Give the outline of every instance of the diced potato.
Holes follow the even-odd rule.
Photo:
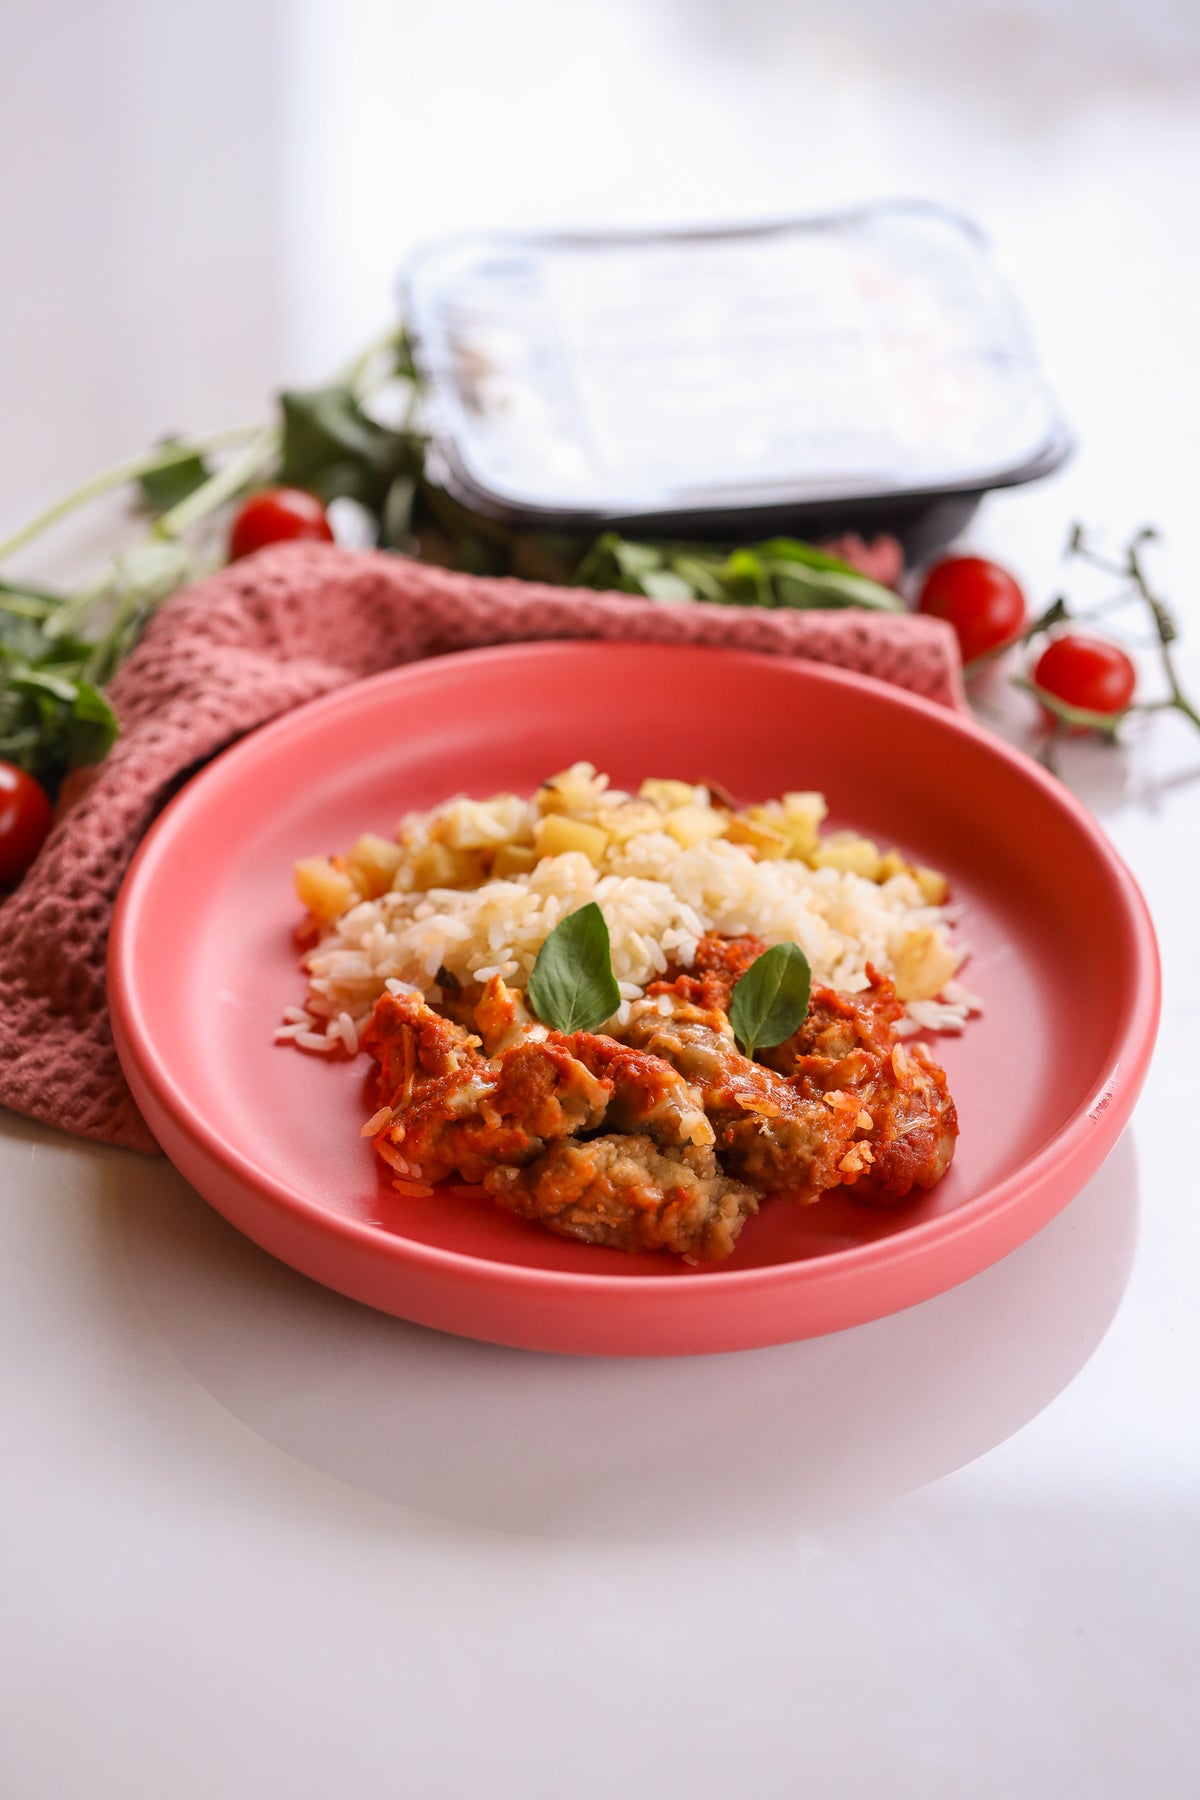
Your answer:
[[[413,887],[419,891],[425,891],[432,887],[451,886],[457,865],[454,853],[443,843],[432,841],[415,851],[411,857],[410,866]]]
[[[703,805],[684,805],[669,812],[664,822],[665,830],[685,849],[725,833],[727,816]]]
[[[634,799],[619,805],[603,807],[597,814],[595,822],[600,829],[604,830],[613,843],[622,843],[639,834],[663,830],[663,820],[658,808]]]
[[[935,997],[953,976],[957,965],[954,953],[933,928],[923,928],[907,934],[896,957],[893,977],[899,997],[905,1001],[930,999]]]
[[[420,892],[434,888],[468,889],[480,885],[484,877],[483,853],[476,851],[454,851],[443,843],[432,841],[415,852],[410,865],[413,888]]]
[[[432,825],[432,835],[453,850],[470,850],[490,848],[518,836],[527,836],[528,829],[520,802],[511,796],[500,796],[493,800],[484,802],[464,799],[451,803]]]
[[[823,795],[814,791],[791,791],[782,796],[782,810],[785,823],[785,833],[789,846],[789,855],[806,860],[818,848],[819,828],[827,814],[828,809]]]
[[[898,874],[907,874],[916,885],[924,902],[929,905],[943,905],[949,896],[949,885],[945,876],[938,871],[910,863],[897,849],[892,849],[881,858],[875,878],[881,884]]]
[[[881,857],[875,879],[881,884],[900,874],[912,874],[912,868],[898,850],[892,849]]]
[[[539,855],[531,845],[502,844],[496,852],[491,872],[494,877],[501,879],[530,872],[536,864]]]
[[[640,797],[668,813],[678,808],[697,805],[698,791],[694,785],[677,780],[658,778],[648,778],[643,781],[639,790]]]
[[[793,804],[790,813],[781,802],[774,800],[749,806],[737,817],[778,836],[782,847],[774,855],[808,861],[818,844],[818,822],[824,815],[824,801],[820,795],[794,794],[787,797]],[[760,853],[768,856],[769,850],[763,849]]]
[[[582,812],[591,813],[599,806],[608,784],[608,776],[598,775],[592,763],[580,762],[545,781],[535,797],[538,810],[545,815]]]
[[[346,859],[347,871],[360,893],[371,900],[390,890],[397,869],[402,859],[402,852],[399,844],[368,832],[360,838],[349,852]]]
[[[949,895],[949,884],[945,875],[938,871],[924,866],[914,866],[912,871],[923,898],[928,905],[944,905]]]
[[[551,813],[539,821],[534,830],[534,846],[538,857],[582,851],[595,865],[600,863],[609,842],[604,831],[598,827],[557,813]]]
[[[331,922],[349,909],[360,897],[349,874],[336,868],[328,858],[317,856],[297,860],[294,866],[294,886],[299,901],[324,923]]]
[[[775,826],[760,820],[753,819],[746,814],[737,814],[726,823],[725,835],[729,841],[756,849],[760,860],[780,860],[788,854],[788,843],[781,830]]]
[[[815,868],[827,867],[855,873],[871,880],[875,880],[882,859],[876,845],[870,840],[847,831],[833,833],[821,840],[810,859]]]
[[[775,799],[762,803],[756,803],[748,806],[737,816],[766,826],[778,832],[786,838],[786,819],[780,802]]]

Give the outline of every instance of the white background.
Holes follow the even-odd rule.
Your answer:
[[[13,1800],[208,1800],[217,1795],[609,1796],[1187,1796],[1200,1790],[1192,1717],[1200,1636],[1200,1209],[1193,1151],[1200,993],[1193,895],[1200,872],[1200,739],[1169,717],[1117,754],[1078,748],[1066,768],[1140,878],[1158,923],[1167,972],[1164,1035],[1135,1125],[1096,1182],[1032,1244],[955,1294],[863,1331],[749,1356],[651,1365],[568,1362],[462,1344],[369,1314],[272,1265],[220,1223],[169,1169],[0,1115],[0,1791]],[[463,226],[759,217],[883,194],[929,194],[978,216],[1024,303],[1080,452],[1056,479],[988,505],[972,536],[1048,596],[1066,523],[1077,515],[1114,535],[1152,519],[1169,535],[1154,564],[1191,637],[1186,666],[1200,689],[1196,322],[1200,263],[1200,16],[1189,0],[912,0],[670,0],[417,4],[0,0],[0,527],[159,433],[254,419],[279,381],[320,377],[387,319],[402,254],[421,239]],[[53,547],[64,567],[88,554],[86,530]]]

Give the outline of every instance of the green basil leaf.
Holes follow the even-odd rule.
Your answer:
[[[598,537],[575,571],[574,585],[644,594],[659,600],[698,598],[725,604],[799,608],[859,607],[878,611],[901,612],[906,610],[900,596],[867,577],[841,559],[795,539],[781,537],[719,553],[701,545],[632,543],[611,531]]]
[[[642,581],[648,575],[663,568],[664,552],[658,547],[621,539],[613,534],[610,546],[613,558],[620,573],[631,580]]]
[[[645,596],[662,603],[674,603],[696,599],[695,590],[689,581],[674,571],[666,569],[648,571],[640,579],[640,587]]]
[[[857,573],[854,567],[846,561],[801,540],[783,536],[770,539],[755,546],[760,554],[769,561],[798,564],[804,567],[848,574]]]
[[[617,532],[607,532],[598,537],[574,572],[573,585],[667,599],[692,598],[691,590],[682,591],[686,578],[681,583],[672,572],[669,552],[661,546],[645,544],[623,539]],[[661,591],[656,591],[656,584],[663,584]]]
[[[672,571],[690,586],[696,598],[718,604],[724,602],[726,596],[715,570],[720,559],[705,558],[693,553],[684,552],[674,555],[671,564]]]
[[[811,969],[805,953],[795,943],[781,943],[768,950],[755,961],[737,982],[732,993],[729,1015],[736,1036],[746,1055],[752,1057],[758,1047],[768,1048],[783,1042],[795,1032],[807,1014],[811,993]]]
[[[309,489],[325,501],[344,496],[356,499],[377,514],[398,474],[418,475],[423,457],[419,439],[414,434],[391,431],[366,415],[353,392],[343,385],[308,391],[287,391],[282,394],[283,440],[280,476],[283,483]]]
[[[565,917],[543,942],[528,983],[528,998],[538,1017],[555,1031],[597,1031],[616,1011],[621,1001],[618,985],[612,970],[608,928],[598,904],[590,902]]]
[[[856,571],[810,567],[796,562],[782,562],[764,559],[763,568],[772,587],[776,604],[796,608],[833,608],[852,607],[898,613],[906,611],[905,603],[897,594]]]
[[[79,681],[66,734],[66,750],[70,767],[90,766],[103,760],[119,734],[119,726],[115,713],[103,693],[89,682]]]
[[[773,605],[773,599],[766,570],[756,550],[744,546],[731,552],[719,570],[719,576],[729,602],[744,605]]]
[[[49,642],[44,642],[38,657],[34,659],[36,666],[54,669],[64,668],[69,672],[82,672],[83,668],[95,649],[94,643],[70,632],[55,635]]]
[[[181,445],[175,456],[144,472],[137,480],[142,503],[153,516],[159,516],[187,498],[210,478],[211,471],[201,456]],[[162,446],[165,455],[173,447],[169,441]]]
[[[11,613],[0,598],[0,660],[10,658],[33,662],[41,656],[45,648],[45,638],[40,626],[31,618],[21,613]]]
[[[574,585],[600,590],[615,586],[618,573],[615,560],[615,548],[621,541],[617,533],[607,532],[597,537],[576,567],[571,580]]]

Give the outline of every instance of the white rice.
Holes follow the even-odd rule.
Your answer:
[[[580,851],[542,858],[529,874],[488,882],[474,890],[393,891],[356,905],[334,922],[304,958],[309,988],[303,1008],[289,1008],[275,1037],[308,1050],[352,1054],[384,988],[416,990],[435,1003],[442,997],[436,977],[443,967],[462,983],[500,976],[512,986],[525,987],[540,946],[563,916],[592,900],[600,906],[609,929],[613,965],[623,1002],[612,1024],[624,1023],[631,1003],[672,963],[690,967],[702,934],[755,935],[768,944],[794,940],[806,952],[816,981],[852,994],[867,987],[867,962],[890,974],[909,934],[931,928],[962,964],[966,947],[950,944],[954,909],[927,904],[913,876],[902,872],[879,884],[855,873],[789,859],[757,861],[739,845],[716,838],[684,850],[666,834],[653,831],[613,849],[600,870]],[[909,1001],[901,1030],[959,1030],[979,1003],[953,979],[936,998]]]

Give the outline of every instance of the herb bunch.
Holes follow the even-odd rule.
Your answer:
[[[402,328],[369,347],[331,387],[281,394],[279,419],[271,424],[227,431],[203,440],[172,439],[87,481],[0,543],[0,567],[78,508],[113,491],[129,493],[140,528],[133,539],[91,577],[67,592],[0,577],[0,758],[29,772],[53,795],[69,769],[101,760],[117,736],[118,722],[103,691],[163,599],[224,560],[205,539],[204,527],[238,499],[272,481],[307,487],[325,501],[348,496],[375,516],[380,537],[403,509],[424,461],[424,441],[407,417],[398,428],[379,422],[368,410],[372,399],[390,385],[416,386]]]
[[[898,596],[837,558],[790,538],[724,551],[701,545],[633,544],[610,532],[595,542],[560,534],[520,530],[468,512],[432,478],[420,418],[420,384],[402,325],[371,344],[333,383],[316,389],[284,391],[274,421],[197,439],[174,438],[87,481],[0,543],[0,576],[9,559],[78,508],[108,493],[128,492],[139,525],[133,539],[88,580],[65,592],[0,577],[0,761],[16,763],[54,795],[68,770],[103,758],[119,728],[103,691],[163,599],[225,560],[212,535],[212,524],[248,494],[276,483],[307,490],[324,502],[353,501],[362,512],[363,536],[380,547],[458,569],[643,594],[658,601],[700,599],[738,605],[903,609]]]

